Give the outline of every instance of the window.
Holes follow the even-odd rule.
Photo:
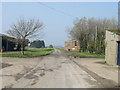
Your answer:
[[[75,41],[75,46],[77,46],[77,41]]]
[[[111,35],[111,41],[114,41],[115,37],[115,34],[113,32]]]

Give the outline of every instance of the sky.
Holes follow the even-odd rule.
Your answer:
[[[20,18],[24,18],[28,20],[32,18],[39,19],[44,25],[43,31],[44,33],[41,38],[38,39],[43,40],[44,40],[46,45],[50,45],[51,44],[55,46],[64,46],[64,42],[71,39],[68,36],[67,29],[71,27],[73,27],[73,23],[76,18],[80,18],[85,17],[90,18],[88,17],[103,18],[110,18],[114,17],[117,18],[118,16],[118,3],[116,2],[40,2],[42,3],[34,2],[2,2],[2,32],[0,32],[1,33],[6,34],[6,31],[9,30],[11,25],[17,22]],[[0,2],[0,6],[1,8],[1,4]]]

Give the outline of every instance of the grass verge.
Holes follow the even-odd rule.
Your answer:
[[[73,51],[66,51],[66,52],[71,54],[75,56],[87,58],[105,58],[105,55],[101,54],[92,54],[87,52],[83,52]],[[62,51],[65,51],[64,48],[55,48]]]
[[[73,51],[69,52],[72,53],[72,54],[77,56],[82,57],[95,58],[105,58],[105,55],[99,54],[93,54],[86,52],[82,52]]]
[[[31,48],[27,48],[25,53],[24,56],[21,52],[13,53],[0,53],[0,56],[5,57],[16,57],[23,58],[30,57],[43,56],[51,54],[53,51],[53,49],[43,49]]]
[[[62,51],[64,51],[64,48],[55,48]]]

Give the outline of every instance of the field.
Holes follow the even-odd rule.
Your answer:
[[[43,49],[33,48],[27,48],[25,51],[25,52],[24,56],[21,52],[7,53],[1,53],[0,56],[5,57],[16,57],[23,58],[30,57],[43,56],[51,54],[53,51],[53,49],[47,48]]]

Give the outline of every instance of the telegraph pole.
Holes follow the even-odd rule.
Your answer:
[[[98,34],[97,36],[98,32],[97,34],[98,30],[98,28],[96,24],[95,31],[96,31],[95,34],[95,48],[97,51],[97,38]]]

